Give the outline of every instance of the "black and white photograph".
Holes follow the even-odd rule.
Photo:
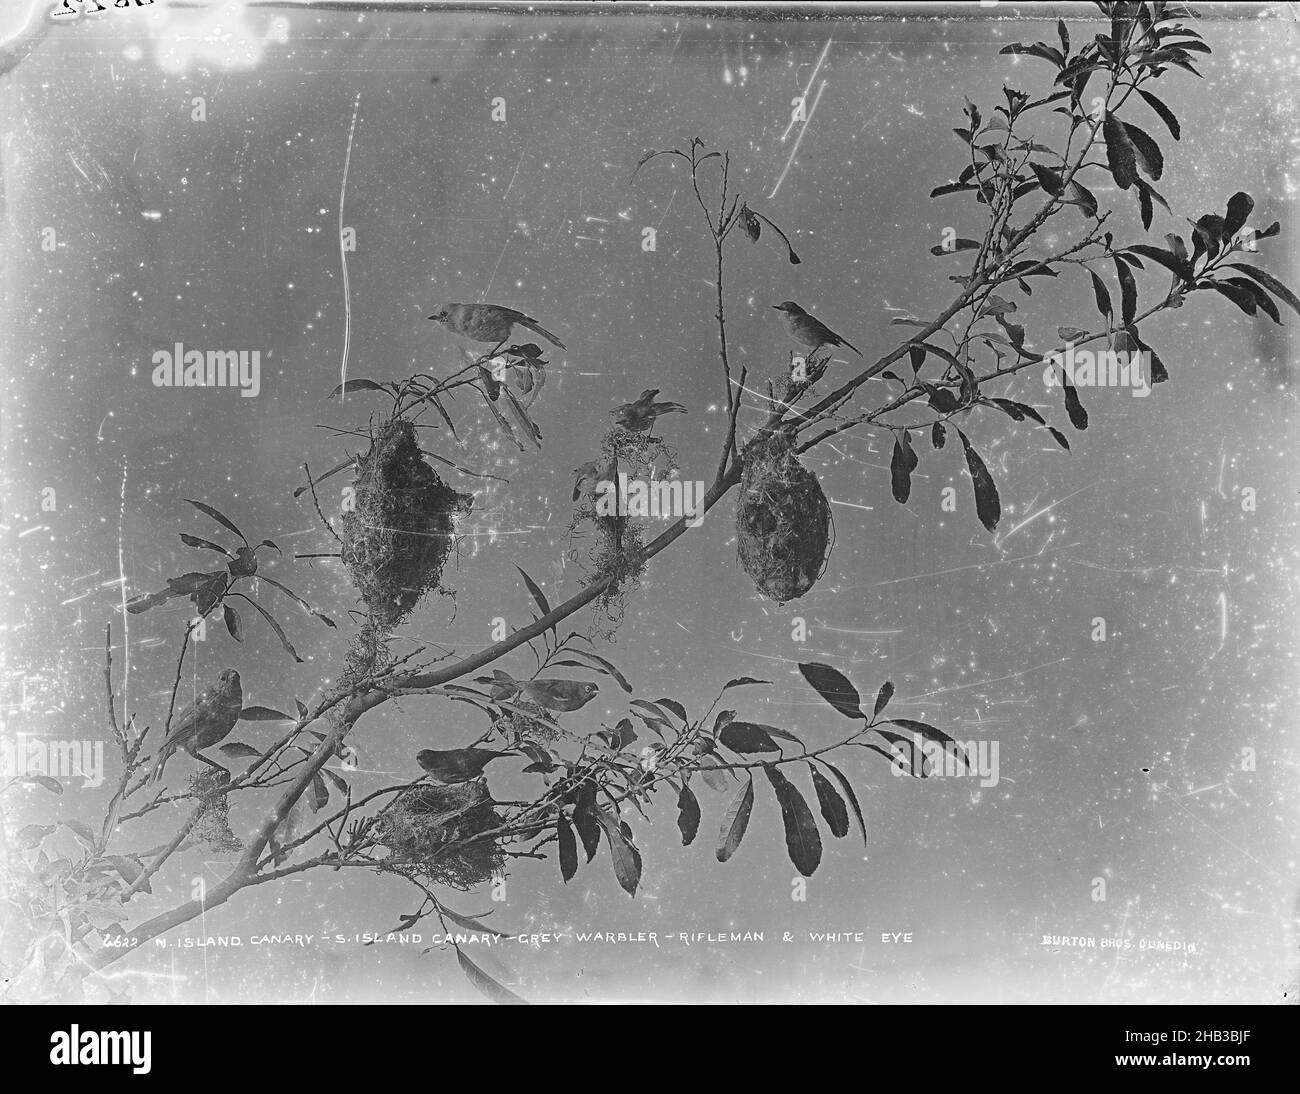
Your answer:
[[[1245,1017],[1141,1034],[1140,1008],[1294,1006],[1300,989],[1300,671],[1296,331],[1300,323],[1300,13],[1294,3],[440,3],[370,0],[5,0],[0,11],[0,334],[3,597],[0,610],[0,1001],[63,1010],[41,1059],[148,1071],[147,1054],[98,1032],[136,1026],[98,1005],[937,1005],[1123,1008],[1134,1066],[1249,1067]]]

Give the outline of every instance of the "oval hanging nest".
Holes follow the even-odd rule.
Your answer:
[[[363,601],[384,630],[406,618],[426,593],[439,587],[444,564],[454,542],[456,517],[469,511],[473,497],[459,493],[445,484],[421,455],[413,423],[401,418],[387,420],[371,434],[370,450],[358,458],[355,479],[355,509],[344,514],[342,524],[342,558]]]
[[[743,454],[743,470],[736,512],[738,555],[744,569],[764,596],[781,604],[806,594],[824,572],[829,555],[831,516],[828,502],[814,474],[802,466],[791,450],[791,442],[784,432],[750,442]]]

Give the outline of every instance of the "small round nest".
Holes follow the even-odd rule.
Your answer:
[[[202,770],[191,776],[187,785],[190,795],[199,799],[205,799],[201,814],[192,831],[193,838],[209,850],[220,853],[235,852],[243,849],[243,844],[233,833],[229,826],[229,798],[227,794],[214,794],[232,780],[227,770],[204,766]]]
[[[480,778],[456,785],[419,784],[403,791],[379,819],[374,833],[376,841],[391,852],[382,867],[402,875],[456,888],[465,891],[501,873],[505,860],[495,840],[471,838],[502,825],[503,819],[494,808],[485,779]]]
[[[472,499],[447,486],[422,456],[411,421],[390,418],[372,433],[370,450],[357,460],[355,507],[342,518],[342,559],[371,615],[386,629],[404,620],[428,591],[439,588],[443,567],[454,542],[456,517],[469,511]]]
[[[782,432],[750,442],[743,454],[743,470],[736,512],[738,555],[744,569],[764,596],[781,604],[807,594],[825,570],[830,542],[831,515],[828,502],[814,474],[802,466],[791,451],[790,439]]]

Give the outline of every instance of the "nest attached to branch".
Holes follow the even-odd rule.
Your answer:
[[[831,540],[831,515],[828,501],[814,474],[802,466],[791,450],[791,442],[784,432],[750,442],[743,454],[743,470],[736,512],[738,555],[744,569],[764,596],[781,604],[806,594],[826,570]]]
[[[203,801],[202,812],[191,833],[193,839],[209,850],[221,853],[243,851],[243,843],[233,833],[228,823],[229,797],[225,794],[213,794],[231,781],[230,772],[205,765],[201,770],[192,775],[187,783],[190,796]]]
[[[445,562],[454,542],[456,517],[469,511],[472,499],[447,486],[421,455],[413,423],[401,418],[387,420],[371,434],[370,451],[358,458],[355,481],[356,507],[342,517],[342,559],[371,614],[384,628],[391,628],[408,616],[427,592],[439,588]]]
[[[466,891],[501,873],[506,861],[495,840],[471,838],[500,826],[504,820],[493,807],[486,781],[481,778],[449,786],[421,783],[402,792],[376,823],[373,838],[390,852],[383,869]]]

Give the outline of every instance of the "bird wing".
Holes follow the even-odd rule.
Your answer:
[[[545,338],[558,348],[565,349],[564,344],[553,334],[541,326],[538,320],[514,309],[498,306],[498,310],[513,323],[524,326]]]

